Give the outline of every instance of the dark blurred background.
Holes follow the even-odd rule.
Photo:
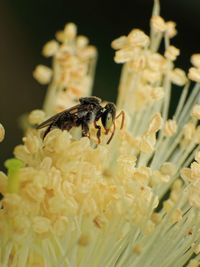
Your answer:
[[[46,86],[40,86],[32,77],[32,72],[35,66],[39,63],[47,64],[47,61],[41,55],[41,49],[44,43],[53,38],[56,31],[63,28],[66,22],[75,22],[78,26],[79,33],[86,35],[90,38],[91,43],[98,47],[99,57],[94,88],[94,95],[113,101],[116,97],[121,65],[116,65],[113,61],[113,52],[110,46],[111,41],[115,38],[123,34],[127,34],[132,28],[142,28],[147,34],[149,31],[149,19],[151,15],[153,0],[108,1],[102,0],[17,0],[0,0],[0,101],[0,122],[6,127],[6,137],[3,143],[0,144],[0,169],[2,169],[5,159],[12,156],[12,151],[15,145],[21,143],[22,132],[20,130],[18,124],[18,117],[22,114],[36,108],[41,108],[46,89]],[[190,54],[200,52],[200,26],[199,22],[200,12],[200,0],[161,0],[161,15],[167,20],[173,20],[177,22],[177,27],[179,34],[174,39],[173,44],[180,48],[182,53],[177,62],[178,67],[189,68]]]

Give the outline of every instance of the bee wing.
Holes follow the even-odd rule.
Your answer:
[[[77,105],[72,107],[61,112],[56,114],[40,124],[35,128],[37,129],[41,129],[48,126],[54,122],[55,122],[55,120],[61,116],[66,113],[76,113],[78,110],[78,106],[79,108],[80,104]]]

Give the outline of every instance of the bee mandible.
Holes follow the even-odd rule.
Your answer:
[[[96,137],[97,135],[98,143],[99,145],[101,141],[101,130],[102,132],[101,126],[96,123],[101,120],[106,135],[110,132],[112,133],[107,142],[108,145],[112,139],[114,135],[116,126],[115,125],[115,120],[121,116],[122,116],[121,126],[120,129],[122,129],[124,125],[125,115],[123,110],[116,117],[116,107],[114,103],[108,102],[105,106],[101,106],[101,99],[97,97],[91,96],[93,97],[84,97],[79,99],[80,103],[72,107],[61,112],[56,114],[47,120],[43,122],[35,128],[40,129],[47,127],[44,133],[43,138],[53,129],[56,128],[69,131],[74,127],[78,127],[81,126],[82,136],[90,138],[89,124],[93,123],[94,126],[97,130]]]

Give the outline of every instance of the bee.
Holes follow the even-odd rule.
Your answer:
[[[80,103],[72,107],[61,112],[56,114],[47,120],[43,122],[35,128],[40,129],[47,127],[44,133],[43,140],[45,137],[52,129],[57,128],[64,130],[70,131],[74,127],[81,127],[82,136],[90,138],[89,125],[93,123],[94,126],[97,131],[96,134],[98,141],[100,145],[101,139],[102,126],[98,125],[98,121],[101,120],[102,125],[105,131],[106,136],[110,131],[112,133],[107,142],[108,145],[112,139],[114,135],[116,126],[115,125],[115,120],[121,116],[122,116],[121,126],[120,129],[122,129],[124,125],[125,115],[123,110],[116,117],[116,107],[114,103],[109,102],[103,107],[101,104],[101,99],[97,97],[91,96],[93,97],[84,97],[79,99]]]

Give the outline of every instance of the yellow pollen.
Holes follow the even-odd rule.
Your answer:
[[[142,246],[139,244],[137,244],[133,246],[133,252],[137,254],[140,254],[142,251]]]
[[[193,54],[191,57],[191,62],[196,68],[200,68],[200,54]]]
[[[43,110],[42,110],[36,109],[38,110],[33,110],[29,115],[28,120],[30,124],[34,125],[39,124],[43,122],[45,118],[45,114]]]
[[[47,42],[43,48],[42,53],[45,57],[50,57],[54,55],[55,55],[58,50],[59,46],[58,42],[54,41],[56,40],[52,40],[48,42]]]
[[[188,76],[190,80],[191,78],[191,80],[196,82],[199,83],[200,83],[200,69],[198,69],[193,67],[189,69],[189,71]]]
[[[172,21],[167,21],[165,25],[166,25],[166,34],[169,38],[173,38],[177,33],[176,27],[176,23]]]
[[[195,119],[200,120],[200,105],[195,105],[192,110],[192,114],[191,114],[193,118],[197,118]]]
[[[88,234],[82,234],[79,239],[78,242],[79,245],[84,247],[89,245],[90,241],[90,238]]]
[[[49,67],[42,65],[38,65],[34,71],[33,74],[33,76],[39,83],[44,84],[48,84],[50,81],[52,77],[52,71]]]
[[[166,29],[166,25],[164,19],[160,16],[153,16],[151,19],[151,24],[152,28],[156,31],[154,32],[161,32],[161,33],[165,31]]]
[[[171,136],[175,134],[177,130],[177,125],[176,121],[172,120],[168,120],[168,122],[167,120],[164,126],[164,134],[167,136]]]
[[[179,49],[177,49],[177,48],[173,46],[169,46],[165,52],[165,54],[164,54],[166,58],[172,61],[176,60],[177,57],[180,53]]]

